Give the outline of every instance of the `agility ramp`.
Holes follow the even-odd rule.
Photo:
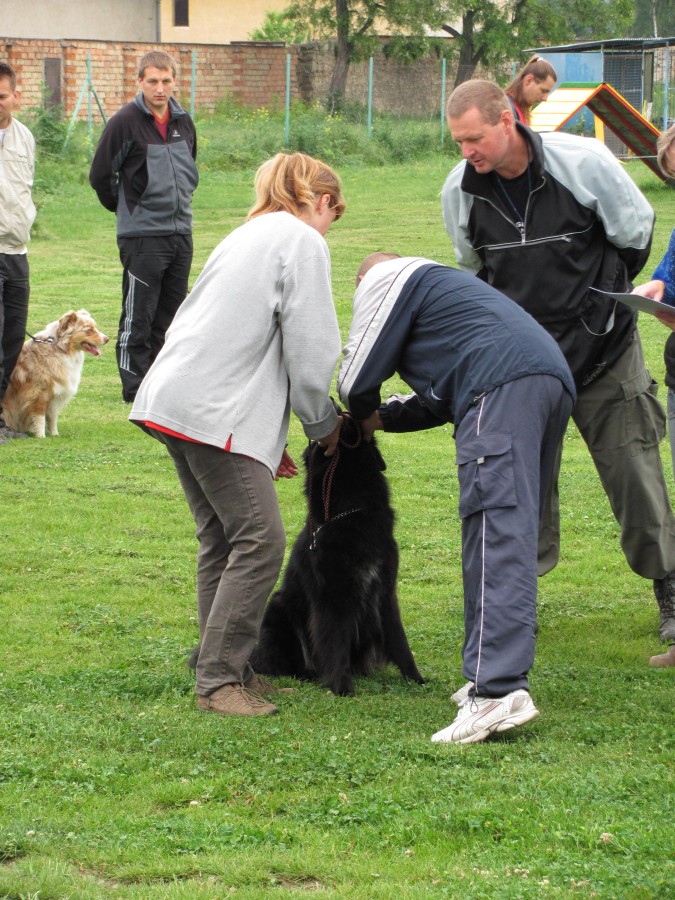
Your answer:
[[[533,110],[531,124],[532,129],[539,132],[560,130],[576,113],[586,107],[662,180],[671,182],[659,169],[656,156],[656,140],[660,132],[610,85],[605,83],[596,85],[564,83],[551,93],[547,101],[541,103]]]

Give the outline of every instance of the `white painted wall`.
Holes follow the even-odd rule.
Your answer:
[[[76,39],[157,42],[158,37],[158,0],[23,0],[1,0],[0,25],[3,34],[10,37],[40,39]]]

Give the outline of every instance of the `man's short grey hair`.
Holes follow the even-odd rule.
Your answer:
[[[491,125],[497,124],[503,111],[511,109],[509,101],[504,91],[496,84],[487,80],[473,79],[461,84],[453,91],[448,100],[446,108],[447,119],[457,119],[471,109],[476,108],[481,112],[483,120]]]

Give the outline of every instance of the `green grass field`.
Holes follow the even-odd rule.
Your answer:
[[[185,656],[197,639],[193,524],[166,452],[126,420],[111,343],[100,359],[87,359],[79,394],[62,415],[59,438],[16,441],[0,448],[3,628],[0,669],[0,898],[190,898],[322,896],[348,898],[670,898],[675,896],[673,809],[673,670],[650,669],[647,657],[660,651],[653,587],[629,570],[620,551],[616,526],[584,445],[572,426],[566,437],[561,490],[563,541],[561,565],[540,583],[540,633],[531,690],[542,715],[536,722],[486,743],[465,748],[431,744],[430,735],[455,717],[450,695],[461,684],[462,598],[457,488],[451,428],[380,438],[393,494],[401,559],[399,590],[404,623],[426,686],[404,684],[393,669],[358,685],[356,698],[337,698],[315,685],[300,685],[270,720],[227,720],[198,713]],[[442,225],[438,195],[450,162],[441,156],[412,165],[342,169],[348,212],[329,232],[336,300],[343,336],[347,333],[355,272],[362,257],[377,248],[452,262],[452,249]],[[121,282],[112,215],[105,212],[83,180],[40,194],[40,216],[30,254],[32,270],[31,332],[71,308],[86,307],[109,336],[116,336]],[[251,202],[253,171],[226,173],[206,172],[195,196],[195,278],[216,242],[242,221]],[[673,224],[672,192],[638,163],[629,168],[659,214],[652,264],[661,258]],[[300,478],[277,485],[290,544],[304,519]],[[640,322],[648,365],[662,383],[665,328],[653,320]],[[305,442],[294,421],[289,446],[298,461]],[[672,469],[665,443],[662,455],[671,487]]]

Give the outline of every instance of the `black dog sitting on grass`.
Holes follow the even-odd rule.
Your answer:
[[[255,672],[276,676],[293,676],[320,682],[338,696],[354,694],[354,676],[367,676],[392,661],[404,677],[420,684],[425,682],[415,663],[402,623],[396,592],[398,549],[393,533],[394,513],[389,500],[389,487],[383,472],[387,468],[374,440],[363,441],[357,421],[345,414],[340,441],[333,457],[325,457],[322,449],[312,442],[302,455],[306,466],[305,487],[309,510],[306,523],[296,540],[279,590],[272,596],[265,610],[258,645],[250,661]]]

